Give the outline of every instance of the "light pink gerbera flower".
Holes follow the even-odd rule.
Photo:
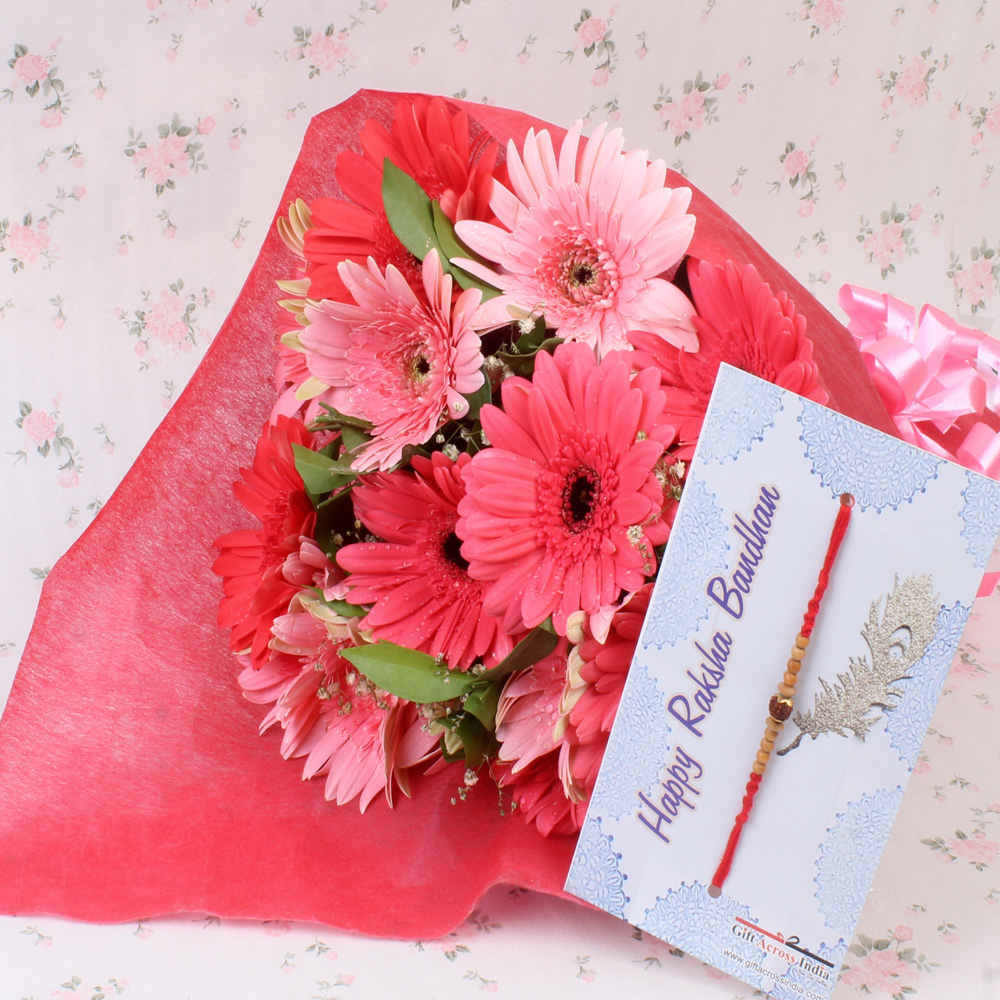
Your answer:
[[[665,537],[662,522],[663,490],[653,470],[675,432],[666,423],[658,370],[647,368],[630,379],[630,365],[624,352],[598,362],[592,350],[583,344],[562,344],[552,356],[539,352],[532,381],[513,376],[502,383],[503,409],[486,405],[480,415],[492,446],[477,453],[465,470],[466,496],[460,501],[457,529],[471,577],[490,583],[483,600],[486,612],[503,615],[506,629],[536,626],[551,615],[557,632],[564,635],[567,616],[580,609],[589,615],[615,602],[622,591],[637,591],[655,570],[654,544]]]
[[[563,339],[584,341],[601,353],[628,347],[627,334],[634,330],[650,331],[687,350],[697,350],[698,339],[690,320],[694,308],[683,293],[662,276],[682,259],[693,236],[695,217],[686,213],[691,197],[690,188],[665,188],[666,167],[661,159],[648,163],[645,150],[622,153],[622,133],[601,125],[579,153],[582,125],[578,121],[564,138],[557,161],[549,133],[528,131],[522,157],[511,141],[508,145],[507,168],[513,191],[495,181],[490,205],[502,226],[471,220],[457,222],[456,232],[470,248],[497,265],[495,270],[465,259],[458,261],[465,269],[500,289],[503,294],[486,303],[477,321],[482,327],[502,325],[527,314],[541,312]]]
[[[346,582],[351,602],[375,605],[361,624],[375,636],[443,658],[452,669],[466,670],[479,657],[489,665],[503,658],[512,648],[512,639],[503,631],[500,619],[482,611],[484,584],[469,577],[456,532],[457,506],[465,492],[462,475],[471,457],[464,453],[454,462],[438,451],[428,459],[414,455],[411,472],[378,473],[353,490],[354,511],[367,529],[385,541],[345,545],[336,555],[340,566],[350,572]]]
[[[615,613],[603,642],[595,637],[591,620],[581,623],[568,657],[564,643],[549,657],[509,680],[499,698],[496,733],[500,746],[494,772],[500,785],[510,793],[524,819],[535,824],[542,834],[573,833],[579,829],[598,774],[653,586],[649,583]]]
[[[560,704],[567,677],[566,643],[562,641],[553,653],[529,669],[511,677],[505,686],[498,703],[496,736],[501,745],[491,771],[499,786],[508,791],[524,821],[535,824],[542,836],[572,834],[579,830],[587,806],[581,795],[568,795],[564,786],[564,775],[569,776],[570,744],[556,734],[562,718]]]
[[[452,305],[452,277],[444,274],[436,251],[430,251],[423,262],[422,276],[427,302],[420,301],[398,270],[390,265],[383,274],[370,257],[367,270],[348,260],[340,264],[340,276],[357,304],[326,301],[305,310],[310,323],[299,335],[310,374],[331,388],[322,398],[341,412],[373,423],[373,440],[362,448],[353,464],[358,471],[387,470],[401,460],[404,446],[424,444],[444,421],[463,417],[469,408],[465,395],[475,392],[483,383],[480,339],[470,321],[482,298],[479,290],[465,290]]]
[[[382,790],[391,804],[395,787],[409,795],[408,770],[433,758],[438,737],[428,731],[416,705],[375,689],[339,652],[354,644],[347,625],[324,622],[309,610],[308,599],[301,596],[293,601],[288,613],[275,619],[272,647],[279,653],[257,671],[246,657],[240,659],[247,665],[238,678],[247,698],[256,703],[274,703],[260,725],[261,734],[278,723],[283,731],[281,750],[283,758],[305,757],[303,779],[325,775],[325,798],[341,805],[358,798],[362,812]]]

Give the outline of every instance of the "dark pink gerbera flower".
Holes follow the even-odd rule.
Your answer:
[[[347,545],[337,555],[340,566],[350,572],[346,582],[351,602],[375,605],[361,624],[375,636],[444,658],[451,668],[465,670],[478,658],[493,664],[512,649],[512,640],[501,628],[501,620],[482,611],[484,584],[469,577],[455,529],[458,505],[465,491],[462,475],[471,458],[463,454],[454,462],[438,451],[429,459],[414,455],[411,472],[372,475],[353,491],[355,514],[370,531],[385,541]]]
[[[580,609],[589,615],[615,602],[622,591],[637,591],[655,570],[654,544],[665,536],[662,527],[663,489],[655,473],[655,466],[675,433],[663,413],[664,397],[655,368],[631,376],[628,356],[615,353],[599,363],[590,347],[576,343],[560,345],[552,356],[539,352],[532,381],[513,376],[502,383],[503,408],[483,406],[481,423],[492,445],[476,454],[465,471],[466,495],[459,504],[458,532],[471,577],[488,582],[483,604],[488,613],[503,614],[506,629],[536,626],[551,615],[557,631],[564,635],[567,616]]]
[[[632,332],[629,338],[636,351],[633,361],[637,368],[656,366],[667,391],[667,410],[677,418],[680,447],[677,458],[689,457],[693,452],[720,365],[723,361],[822,404],[829,400],[813,358],[813,344],[805,333],[806,323],[785,291],[775,295],[750,264],[740,267],[730,261],[721,267],[704,261],[690,261],[688,275],[697,312],[692,321],[699,335],[700,349],[694,353],[679,350],[660,337],[646,332]]]

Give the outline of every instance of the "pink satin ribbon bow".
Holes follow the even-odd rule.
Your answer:
[[[979,330],[965,327],[935,307],[924,305],[918,315],[915,308],[889,295],[847,284],[839,292],[839,303],[849,316],[848,328],[854,336],[870,374],[902,437],[909,442],[993,478],[1000,478],[1000,343]],[[977,596],[988,596],[1000,582],[1000,572],[986,573]]]
[[[981,331],[962,326],[939,309],[925,304],[918,314],[915,308],[889,295],[851,285],[843,285],[838,299],[849,318],[848,329],[853,334],[871,375],[903,439],[993,478],[1000,478],[1000,343]]]

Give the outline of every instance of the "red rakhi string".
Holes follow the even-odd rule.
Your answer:
[[[712,897],[718,897],[728,876],[743,829],[747,822],[769,758],[783,724],[791,714],[795,687],[805,652],[812,634],[823,597],[827,589],[835,560],[846,533],[854,502],[853,496],[845,493],[840,498],[840,505],[831,533],[824,561],[818,577],[816,586],[804,616],[802,626],[796,640],[777,694],[771,697],[766,728],[746,787],[741,810],[736,818],[724,851],[708,891]]]

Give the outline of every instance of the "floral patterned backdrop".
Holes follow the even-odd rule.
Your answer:
[[[95,5],[48,0],[38,5],[6,4],[0,27],[8,68],[0,70],[0,331],[8,356],[0,382],[0,448],[7,509],[0,530],[7,571],[0,620],[0,692],[9,688],[46,572],[94,518],[196,366],[250,269],[310,116],[364,86],[437,92],[517,107],[558,122],[614,120],[632,145],[648,147],[714,197],[832,309],[842,280],[884,288],[911,302],[931,301],[986,331],[995,323],[1000,292],[1000,83],[1000,0],[630,0],[581,9],[580,0],[326,0],[105,0]],[[474,993],[749,997],[750,989],[605,916],[531,894],[496,889],[460,930],[439,942],[373,942],[312,927],[185,918],[103,928],[42,917],[0,918],[3,993],[13,998],[84,997],[378,997],[405,988],[414,998]],[[876,880],[836,996],[1000,998],[1000,766],[993,713],[1000,702],[1000,636],[997,598],[977,604]]]

